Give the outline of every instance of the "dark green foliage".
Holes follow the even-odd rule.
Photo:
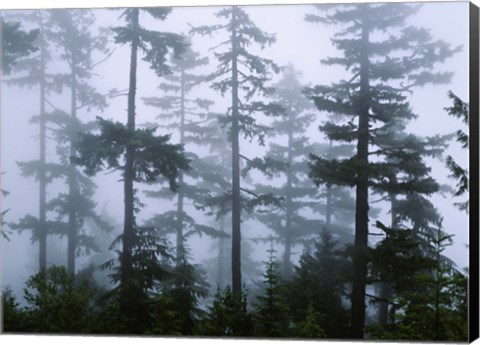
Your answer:
[[[253,336],[253,324],[251,315],[247,308],[246,294],[242,293],[241,299],[235,297],[229,285],[228,286],[223,290],[218,288],[213,300],[212,304],[201,322],[200,327],[199,334],[209,336],[231,336],[238,337]]]
[[[419,7],[408,4],[354,4],[337,7],[317,5],[317,9],[324,12],[320,15],[307,14],[306,21],[341,26],[331,41],[343,54],[339,57],[328,58],[321,61],[327,65],[340,65],[351,74],[349,78],[329,86],[319,85],[305,90],[319,110],[343,116],[344,123],[327,123],[321,128],[331,140],[356,143],[357,149],[356,155],[346,159],[328,161],[324,158],[312,156],[311,176],[319,183],[356,186],[355,250],[353,254],[353,271],[351,333],[352,338],[362,338],[365,321],[365,293],[367,270],[369,200],[369,188],[385,184],[385,179],[392,177],[391,165],[399,161],[404,164],[417,155],[395,146],[385,150],[385,142],[391,140],[404,146],[404,138],[395,139],[395,132],[415,117],[408,102],[408,93],[415,87],[448,82],[452,74],[447,72],[436,72],[433,67],[449,58],[462,48],[452,48],[442,40],[434,40],[427,30],[406,25],[408,19]],[[408,172],[409,164],[394,167],[407,170],[407,185],[403,187],[412,189],[422,187]],[[430,188],[427,192],[434,192],[437,187],[430,179],[427,184]],[[380,35],[378,40],[373,38],[376,33]],[[390,35],[382,35],[387,29]]]
[[[169,51],[173,51],[174,55],[178,57],[182,54],[186,47],[184,37],[178,34],[163,32],[149,30],[139,25],[138,18],[140,11],[147,13],[156,19],[164,21],[172,9],[168,7],[160,7],[158,8],[130,8],[123,11],[121,17],[124,17],[128,25],[121,27],[115,27],[111,29],[115,34],[115,43],[122,44],[128,43],[133,44],[141,50],[144,54],[144,59],[159,77],[160,76],[171,74],[171,70],[167,63],[167,56]]]
[[[65,268],[53,266],[33,276],[27,281],[24,296],[27,304],[25,310],[28,316],[28,331],[31,332],[41,333],[45,332],[52,333],[82,333],[89,332],[92,313],[92,298],[94,291],[89,281],[84,281],[77,285],[74,282],[73,276],[68,273]]]
[[[166,241],[163,237],[159,235],[155,228],[147,227],[136,227],[130,243],[130,257],[129,280],[122,280],[123,268],[122,263],[125,253],[121,250],[116,250],[119,259],[113,259],[103,264],[101,268],[111,269],[113,272],[110,276],[113,283],[117,284],[110,294],[114,303],[120,305],[127,300],[130,306],[127,313],[125,309],[120,310],[121,317],[125,320],[123,333],[140,334],[144,333],[151,327],[153,320],[150,312],[151,294],[154,294],[159,284],[171,276],[171,255]],[[122,234],[112,244],[110,250],[122,242]]]
[[[313,306],[313,303],[310,303],[307,310],[306,315],[304,320],[297,323],[295,329],[295,336],[301,338],[312,338],[316,339],[321,338],[325,338],[326,335],[325,332],[320,325],[325,318],[321,313],[316,312]]]
[[[411,249],[400,251],[397,247],[395,256],[399,265],[406,264],[403,268],[395,266],[397,283],[396,287],[401,289],[401,294],[396,300],[393,321],[384,327],[377,326],[370,328],[371,338],[382,339],[417,340],[424,341],[430,340],[455,341],[466,341],[468,332],[467,327],[468,323],[467,314],[468,297],[467,288],[468,276],[454,268],[451,263],[441,254],[447,245],[451,244],[451,235],[447,235],[438,228],[430,240],[432,246],[430,255],[419,254]],[[378,248],[381,250],[386,249],[388,245],[386,242]],[[416,264],[413,258],[417,255]],[[384,252],[378,254],[383,256]]]
[[[152,300],[154,325],[151,333],[156,334],[187,335],[194,334],[200,318],[203,312],[199,307],[200,300],[208,295],[208,284],[205,280],[203,272],[199,266],[190,264],[185,259],[180,264],[175,265],[170,279],[166,280],[163,284],[161,295],[158,295]]]
[[[267,263],[265,261],[266,269],[263,275],[263,291],[261,295],[257,295],[253,313],[253,319],[255,327],[255,335],[262,337],[285,337],[290,335],[289,314],[288,306],[284,294],[284,286],[279,271],[279,265],[275,259],[272,245],[269,251],[269,257]]]
[[[21,29],[21,22],[9,22],[4,20],[3,16],[0,16],[1,27],[0,36],[2,39],[2,54],[1,58],[2,62],[2,71],[4,75],[9,75],[14,67],[17,61],[39,50],[34,44],[34,42],[39,32],[38,29],[29,30],[28,32]]]
[[[29,330],[26,321],[27,314],[20,308],[18,303],[11,289],[7,288],[2,290],[2,302],[1,307],[2,323],[1,332],[4,333],[25,332]]]
[[[286,292],[291,316],[296,325],[299,336],[313,336],[317,334],[324,335],[328,338],[344,338],[348,331],[348,310],[344,307],[342,299],[345,295],[346,275],[348,271],[348,260],[338,250],[330,232],[323,231],[320,240],[316,241],[314,250],[311,254],[304,253],[300,260],[299,266],[295,268],[295,272],[291,280],[288,284]],[[312,329],[314,321],[318,327]]]
[[[451,177],[457,181],[455,193],[455,197],[461,196],[468,192],[468,169],[464,168],[457,164],[453,157],[449,155],[446,159],[446,164],[451,173],[450,177]],[[448,97],[452,100],[453,106],[445,108],[449,115],[461,119],[464,124],[468,125],[469,106],[459,98],[452,92],[450,90]],[[456,133],[456,141],[462,145],[462,148],[468,148],[469,135],[460,129]],[[454,203],[461,210],[468,212],[469,208],[469,204],[468,201]]]
[[[151,182],[157,180],[161,175],[169,181],[170,188],[174,190],[177,188],[176,180],[179,174],[179,170],[186,170],[189,166],[188,162],[183,153],[182,145],[169,144],[170,135],[159,136],[155,134],[156,128],[137,129],[132,133],[122,123],[97,118],[101,134],[84,134],[78,144],[78,155],[75,159],[76,163],[85,167],[85,172],[89,175],[93,175],[104,169],[121,170],[123,166],[122,160],[127,146],[132,147],[135,151],[133,181],[138,182]]]

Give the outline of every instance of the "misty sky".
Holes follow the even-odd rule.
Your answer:
[[[416,89],[410,99],[413,110],[420,117],[410,125],[409,130],[420,135],[449,134],[460,128],[466,130],[460,120],[448,116],[444,108],[451,105],[447,95],[449,89],[468,103],[468,2],[451,3],[426,3],[417,14],[411,18],[410,24],[430,29],[434,38],[443,40],[454,46],[463,45],[463,50],[438,68],[443,71],[451,71],[455,73],[450,85],[434,85]],[[306,23],[303,19],[305,14],[313,12],[310,5],[283,5],[279,6],[250,6],[247,11],[253,21],[264,31],[276,34],[277,42],[258,53],[282,65],[293,64],[295,68],[303,73],[302,81],[305,85],[328,84],[341,80],[346,74],[339,68],[322,65],[319,60],[339,54],[329,42],[335,28],[327,28],[319,24]],[[1,103],[1,171],[6,172],[2,179],[2,188],[11,193],[2,200],[2,210],[10,209],[5,221],[15,221],[27,213],[38,215],[38,184],[31,179],[21,177],[16,162],[38,159],[38,126],[28,123],[31,116],[38,113],[38,91],[7,86],[2,81]],[[26,231],[22,236],[12,235],[10,242],[3,241],[3,283],[18,289],[30,274],[36,270],[37,246],[29,243],[30,234]],[[444,197],[437,195],[430,199],[444,217],[444,231],[454,235],[454,245],[446,250],[445,254],[451,258],[461,267],[468,266],[468,252],[464,245],[468,243],[468,215],[453,208],[454,199],[448,194]],[[190,26],[206,25],[219,22],[214,15],[218,6],[175,8],[165,22],[155,23],[146,17],[148,28],[180,33],[188,33]],[[108,62],[99,65],[96,71],[98,75],[92,81],[104,94],[113,88],[126,89],[128,85],[128,46],[117,46]],[[98,185],[96,197],[99,209],[106,204],[109,213],[121,222],[123,218],[123,189],[118,173],[96,175],[95,181]],[[154,122],[158,111],[143,104],[141,97],[158,96],[161,92],[156,88],[161,82],[142,60],[138,70],[137,123]],[[89,113],[82,111],[78,116],[84,120],[93,120],[97,115],[126,123],[126,96],[109,99],[110,106],[102,114],[95,110]],[[215,71],[216,61],[209,49],[225,39],[221,37],[205,37],[195,36],[192,40],[194,50],[210,57],[210,65],[197,71],[208,73]],[[229,97],[222,98],[204,85],[193,91],[196,95],[216,100],[214,111],[224,112],[229,105]],[[124,24],[118,18],[120,11],[95,10],[99,25],[108,27]],[[455,181],[447,178],[449,173],[443,161],[433,160],[428,162],[432,168],[432,176],[439,181],[453,186]],[[452,155],[461,166],[468,167],[468,152],[452,141],[452,146],[444,153]],[[151,213],[166,207],[173,208],[168,202],[158,201],[150,202],[144,199],[149,205],[138,216],[138,220],[147,219]],[[327,117],[317,110],[318,119],[308,132],[312,142],[323,141],[323,135],[316,129]],[[256,145],[242,141],[242,151],[247,155],[260,155]],[[69,109],[68,97],[51,96],[51,101],[59,108]],[[204,238],[190,242],[191,247],[208,248],[210,239]],[[48,186],[48,196],[52,197],[64,189],[63,185]],[[50,141],[47,160],[55,158],[54,145]],[[247,224],[243,230],[246,237],[255,235],[250,233],[251,227]],[[202,251],[195,259],[208,257],[207,251]],[[65,67],[59,64],[54,67],[60,71]],[[179,140],[175,133],[172,140]],[[381,214],[387,220],[388,214]]]

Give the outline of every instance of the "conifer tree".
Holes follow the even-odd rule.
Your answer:
[[[345,160],[328,160],[312,156],[312,177],[320,181],[336,184],[356,186],[355,248],[353,258],[353,282],[352,293],[351,338],[362,338],[365,319],[365,291],[367,272],[369,185],[375,165],[369,157],[375,153],[369,149],[376,144],[377,133],[393,119],[402,118],[408,121],[414,117],[407,100],[407,94],[413,87],[433,83],[445,83],[450,79],[451,73],[438,73],[432,70],[436,63],[444,61],[458,49],[452,49],[443,41],[434,41],[427,30],[419,28],[406,26],[406,19],[418,10],[418,6],[403,4],[360,4],[328,8],[320,5],[316,8],[326,11],[324,15],[307,14],[307,21],[341,25],[341,29],[332,40],[333,44],[343,52],[343,56],[323,60],[326,65],[341,65],[352,74],[350,80],[343,80],[331,86],[316,86],[308,90],[318,109],[349,116],[350,120],[344,124],[325,124],[322,129],[330,139],[356,143],[356,156]],[[373,35],[388,29],[389,36],[375,41]],[[383,155],[377,155],[380,162]]]
[[[251,20],[242,7],[234,6],[219,10],[216,16],[225,20],[223,24],[193,28],[193,32],[206,35],[222,31],[227,31],[229,37],[227,41],[219,44],[216,48],[225,47],[224,51],[216,52],[215,55],[220,63],[215,73],[210,77],[213,81],[212,88],[224,95],[228,92],[231,96],[231,105],[228,111],[228,116],[224,116],[222,126],[227,126],[232,149],[232,290],[234,295],[240,298],[242,285],[241,272],[241,211],[246,205],[241,202],[242,198],[241,191],[247,191],[241,188],[240,178],[240,135],[250,139],[257,137],[259,142],[263,146],[266,127],[259,124],[253,116],[256,112],[266,115],[275,115],[281,113],[283,109],[276,104],[253,101],[255,95],[268,96],[273,90],[265,85],[269,78],[272,71],[278,73],[278,68],[273,61],[254,55],[247,50],[252,43],[258,44],[262,48],[273,43],[275,38],[259,29]],[[254,195],[254,204],[264,204],[272,199],[271,196]]]
[[[83,165],[87,174],[93,174],[99,171],[105,166],[110,169],[119,171],[123,174],[124,192],[124,227],[120,240],[122,245],[119,272],[115,280],[120,283],[120,311],[128,320],[128,332],[142,332],[145,326],[142,322],[146,309],[142,303],[154,281],[163,275],[161,267],[156,263],[157,256],[166,256],[165,240],[158,236],[154,228],[137,226],[135,220],[135,212],[141,204],[135,195],[134,182],[152,182],[162,176],[167,179],[172,190],[176,190],[179,171],[188,169],[189,165],[184,155],[182,146],[169,143],[170,135],[159,136],[155,134],[156,128],[136,129],[136,93],[138,53],[144,53],[144,58],[159,77],[171,72],[167,62],[167,53],[172,50],[177,57],[186,49],[182,36],[176,34],[149,30],[140,25],[140,13],[144,12],[159,20],[165,20],[172,9],[159,7],[157,8],[129,8],[123,11],[122,16],[127,22],[126,26],[113,28],[116,43],[130,45],[130,56],[127,119],[127,124],[97,118],[101,134],[84,134],[79,141],[77,163]]]
[[[286,296],[293,321],[296,325],[297,331],[305,336],[301,329],[314,320],[321,331],[329,338],[342,338],[348,330],[348,312],[342,304],[342,299],[345,294],[345,290],[348,262],[342,253],[338,252],[338,241],[333,240],[332,235],[325,230],[320,233],[320,238],[314,243],[314,247],[311,253],[304,253],[301,257],[298,267],[295,267],[295,272],[287,286]]]
[[[254,322],[257,336],[268,337],[284,337],[289,335],[289,316],[287,303],[284,296],[283,285],[279,270],[279,264],[275,261],[273,244],[268,251],[269,255],[268,261],[266,263],[266,269],[263,275],[264,290],[262,294],[256,296],[256,303],[254,311]]]
[[[51,29],[49,22],[51,12],[44,10],[29,11],[20,17],[24,20],[38,27],[38,34],[34,43],[39,52],[17,61],[12,70],[13,76],[7,80],[8,84],[24,87],[39,87],[39,114],[31,118],[33,122],[39,124],[39,159],[28,162],[17,162],[23,175],[27,177],[34,177],[39,184],[39,212],[38,217],[27,215],[22,218],[16,223],[10,225],[11,228],[21,231],[26,230],[32,230],[31,241],[39,243],[39,272],[47,267],[47,233],[57,230],[55,222],[47,220],[47,185],[52,182],[55,178],[59,178],[64,170],[63,166],[53,162],[47,162],[46,158],[47,146],[47,137],[48,107],[53,108],[48,98],[51,93],[62,91],[64,83],[62,75],[50,73],[48,67],[54,58],[51,53],[51,43],[47,35]]]
[[[86,219],[91,219],[104,229],[108,230],[108,226],[95,212],[95,203],[92,199],[95,187],[94,183],[79,172],[71,158],[77,154],[75,148],[79,133],[84,133],[93,128],[93,124],[83,124],[78,115],[79,111],[85,109],[95,109],[103,110],[106,106],[105,97],[100,94],[88,83],[92,76],[94,64],[91,57],[95,52],[106,53],[106,36],[99,33],[96,37],[92,36],[92,26],[95,20],[94,12],[83,10],[51,10],[51,30],[49,37],[53,44],[61,49],[61,59],[67,63],[68,71],[64,76],[66,85],[70,90],[70,108],[68,112],[58,109],[48,117],[49,122],[56,124],[59,128],[53,131],[57,141],[57,149],[62,165],[68,167],[63,175],[68,185],[68,193],[63,193],[49,202],[48,208],[57,211],[59,227],[63,226],[65,230],[62,234],[67,234],[67,269],[69,273],[75,274],[75,258],[83,247],[87,253],[91,250],[99,250],[93,238],[85,232],[84,225]],[[62,217],[67,217],[66,222]]]
[[[28,32],[21,29],[21,23],[13,21],[6,21],[2,15],[0,15],[2,44],[2,57],[1,55],[2,63],[2,75],[9,75],[17,60],[27,57],[34,52],[38,51],[38,47],[33,44],[39,32],[38,28],[30,30]]]
[[[208,64],[208,58],[200,58],[198,53],[189,48],[183,53],[181,58],[171,57],[171,74],[164,76],[165,82],[161,83],[159,89],[165,94],[158,97],[147,97],[143,99],[146,104],[160,109],[162,113],[157,117],[163,123],[169,124],[160,126],[172,130],[178,130],[181,145],[195,144],[205,146],[210,146],[214,144],[215,139],[210,136],[212,131],[208,126],[217,115],[210,112],[209,108],[214,104],[210,100],[199,98],[191,99],[190,94],[193,88],[201,82],[205,80],[205,76],[195,74],[195,69]],[[185,204],[191,202],[199,208],[204,206],[204,200],[208,198],[209,192],[208,186],[198,186],[197,180],[203,180],[208,182],[211,171],[216,169],[215,165],[211,164],[194,153],[189,153],[188,157],[191,161],[191,169],[186,173],[180,173],[179,177],[177,199],[177,212],[168,212],[154,216],[149,223],[158,227],[167,232],[176,232],[176,260],[179,265],[183,260],[185,242],[189,236],[196,234],[214,236],[222,236],[223,234],[213,227],[198,223],[185,209]],[[152,197],[170,197],[174,195],[167,188],[152,192],[148,191],[146,195]]]
[[[449,155],[446,160],[447,166],[451,172],[451,177],[457,180],[456,190],[454,196],[461,196],[468,192],[468,169],[464,168],[457,164],[454,158]],[[468,126],[469,105],[463,101],[450,90],[448,96],[452,101],[452,106],[445,108],[449,115],[461,119],[464,124]],[[468,148],[469,135],[460,129],[456,131],[456,141],[462,145],[462,148]],[[468,207],[469,205],[468,201],[454,203],[461,210],[468,212]]]
[[[308,141],[308,137],[304,134],[306,129],[314,120],[314,115],[307,111],[313,109],[310,101],[301,94],[302,87],[297,77],[299,73],[290,65],[283,69],[283,77],[275,86],[275,101],[285,109],[285,114],[271,123],[272,131],[268,133],[273,137],[286,137],[286,145],[271,143],[265,161],[272,165],[273,174],[269,177],[283,178],[284,184],[278,187],[266,185],[257,185],[255,190],[260,193],[270,193],[283,198],[279,206],[271,210],[266,214],[257,215],[258,219],[268,225],[269,228],[278,234],[279,241],[284,244],[283,263],[283,277],[288,278],[291,274],[291,257],[292,247],[310,234],[319,232],[323,224],[307,218],[301,215],[301,211],[311,207],[318,213],[319,209],[318,204],[310,201],[315,197],[317,190],[312,182],[308,177],[308,166],[305,159],[312,150],[312,146]]]

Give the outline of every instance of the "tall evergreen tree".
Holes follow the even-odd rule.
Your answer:
[[[316,212],[320,212],[319,204],[312,202],[317,193],[317,189],[308,176],[308,165],[306,161],[309,152],[313,150],[305,131],[314,120],[314,114],[307,112],[313,108],[309,99],[301,94],[302,86],[298,78],[299,72],[290,65],[283,69],[283,77],[275,86],[275,101],[285,109],[285,115],[273,121],[271,125],[272,129],[269,133],[274,138],[282,137],[287,139],[285,144],[271,143],[266,158],[271,165],[275,165],[275,170],[270,177],[282,178],[283,185],[276,187],[269,185],[257,185],[255,190],[259,193],[271,193],[282,198],[279,207],[275,207],[266,214],[261,214],[256,217],[277,234],[279,241],[284,244],[283,261],[283,275],[286,279],[292,274],[291,259],[292,248],[308,235],[319,232],[322,226],[322,222],[316,221],[303,216],[300,212],[309,208]]]
[[[85,233],[84,222],[88,218],[94,221],[101,227],[108,229],[107,225],[95,212],[96,203],[92,200],[95,184],[79,172],[71,158],[77,154],[75,148],[78,138],[78,134],[90,130],[93,124],[83,124],[77,115],[80,110],[96,108],[102,111],[106,106],[105,98],[87,83],[92,78],[94,63],[91,56],[96,52],[107,53],[105,35],[92,36],[92,29],[95,19],[94,12],[83,10],[52,10],[50,22],[52,28],[49,37],[53,44],[61,49],[61,59],[67,63],[68,71],[64,76],[66,80],[64,85],[70,89],[70,108],[68,113],[58,109],[49,117],[49,121],[56,124],[59,128],[54,133],[58,143],[57,150],[63,165],[68,167],[63,175],[68,185],[68,192],[60,194],[57,198],[50,201],[48,207],[57,211],[60,225],[66,228],[67,242],[67,269],[69,273],[75,274],[75,258],[83,247],[88,251],[93,249],[98,250],[93,238]],[[66,223],[62,218],[67,217]]]
[[[208,58],[200,58],[198,53],[189,48],[178,58],[171,56],[171,74],[164,76],[165,81],[158,87],[166,94],[159,97],[144,97],[145,104],[161,109],[161,113],[157,118],[168,124],[161,126],[171,130],[177,129],[179,134],[179,144],[184,145],[195,144],[204,146],[213,144],[209,124],[217,115],[210,112],[209,108],[214,104],[211,100],[190,97],[191,92],[195,86],[204,81],[206,77],[195,73],[195,69],[208,64]],[[168,212],[154,216],[150,223],[168,232],[176,232],[176,259],[178,264],[184,261],[184,250],[185,242],[189,236],[196,234],[202,235],[219,236],[224,235],[214,228],[197,222],[185,209],[185,204],[191,202],[199,208],[204,206],[204,200],[209,196],[209,188],[205,186],[198,186],[198,179],[208,181],[212,170],[216,169],[215,165],[211,164],[194,153],[189,153],[188,157],[191,161],[191,169],[186,173],[180,173],[176,212]],[[156,197],[170,197],[174,195],[167,189],[162,189],[156,192],[147,192],[147,196]]]
[[[273,43],[275,38],[259,29],[251,20],[242,7],[233,6],[219,10],[216,16],[225,20],[224,24],[194,28],[193,32],[204,34],[211,34],[215,32],[224,31],[228,32],[228,40],[218,45],[217,49],[223,46],[227,48],[223,51],[217,52],[216,56],[220,63],[216,72],[211,77],[214,82],[211,87],[223,95],[230,89],[231,101],[231,106],[228,111],[229,116],[223,118],[223,126],[228,126],[232,150],[232,290],[234,295],[240,298],[242,285],[241,272],[241,211],[244,206],[241,202],[240,167],[240,135],[251,139],[258,136],[259,143],[263,145],[266,127],[259,124],[252,114],[261,113],[267,115],[274,115],[279,113],[283,110],[277,105],[253,100],[254,95],[268,96],[273,90],[265,85],[269,78],[271,71],[278,72],[278,68],[273,61],[253,55],[247,49],[252,43],[256,43],[262,48]],[[257,203],[265,203],[265,197],[256,196]]]
[[[434,41],[427,30],[419,28],[406,26],[406,19],[418,10],[418,6],[403,4],[358,4],[329,8],[318,5],[317,9],[326,10],[324,15],[306,15],[308,21],[339,25],[343,27],[331,41],[344,55],[340,57],[330,58],[323,61],[327,65],[342,65],[353,75],[349,80],[343,80],[331,86],[316,86],[308,91],[320,110],[348,115],[352,119],[343,125],[326,123],[322,128],[330,139],[357,143],[356,156],[346,160],[326,160],[319,157],[312,157],[313,161],[312,174],[314,178],[336,184],[352,185],[356,187],[355,246],[353,257],[353,275],[351,329],[351,338],[362,338],[365,319],[365,290],[367,273],[369,186],[375,164],[368,157],[374,153],[368,148],[376,143],[377,131],[393,119],[398,118],[412,119],[413,115],[407,101],[407,94],[413,87],[433,83],[447,82],[450,78],[450,73],[438,73],[432,70],[437,62],[443,62],[456,51],[442,41]],[[374,39],[374,35],[388,29],[390,34],[386,37],[381,35]],[[356,117],[358,122],[354,123]]]
[[[128,332],[139,332],[145,327],[141,323],[143,307],[136,302],[144,296],[152,282],[150,278],[157,277],[159,272],[147,272],[149,264],[155,264],[156,255],[165,255],[165,247],[162,240],[155,233],[154,229],[137,227],[135,220],[135,210],[138,210],[139,202],[135,195],[134,182],[153,181],[162,176],[168,180],[171,189],[176,190],[179,171],[189,169],[188,160],[184,157],[182,145],[169,144],[170,135],[159,136],[155,134],[156,128],[136,129],[136,95],[138,52],[144,52],[144,58],[159,77],[172,72],[167,64],[167,53],[172,50],[177,57],[185,50],[185,44],[182,36],[176,34],[149,30],[140,25],[140,13],[144,12],[159,20],[165,20],[172,8],[129,8],[123,11],[122,16],[127,22],[126,26],[113,28],[116,43],[130,45],[130,56],[127,119],[127,125],[98,118],[100,134],[84,134],[79,142],[77,162],[85,167],[87,174],[95,174],[105,165],[110,169],[122,171],[124,187],[124,228],[121,236],[122,250],[120,256],[120,270],[118,278],[120,291],[120,309],[122,314],[129,319]],[[156,265],[151,268],[156,271],[161,269]],[[147,277],[140,277],[143,273]]]
[[[39,241],[39,271],[45,270],[47,263],[47,234],[55,230],[55,222],[47,220],[47,186],[52,180],[61,176],[64,167],[54,162],[47,162],[46,158],[47,146],[47,137],[48,107],[52,108],[48,96],[54,92],[60,92],[64,84],[63,75],[50,73],[48,68],[53,59],[51,52],[51,43],[48,37],[51,28],[49,20],[51,12],[44,10],[29,11],[20,18],[38,27],[39,31],[34,44],[38,48],[38,52],[17,61],[12,70],[15,74],[7,80],[7,83],[22,87],[39,87],[39,114],[33,117],[32,121],[39,124],[39,160],[18,163],[23,175],[27,177],[33,177],[39,182],[39,212],[38,217],[27,215],[20,219],[18,223],[11,224],[11,228],[22,231],[27,229],[32,231],[32,242]]]

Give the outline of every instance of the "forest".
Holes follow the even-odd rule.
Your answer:
[[[16,334],[133,335],[308,339],[347,339],[449,341],[468,341],[468,219],[469,215],[468,126],[468,2],[454,3],[369,3],[256,6],[151,7],[140,8],[1,10],[1,177],[2,333]]]

